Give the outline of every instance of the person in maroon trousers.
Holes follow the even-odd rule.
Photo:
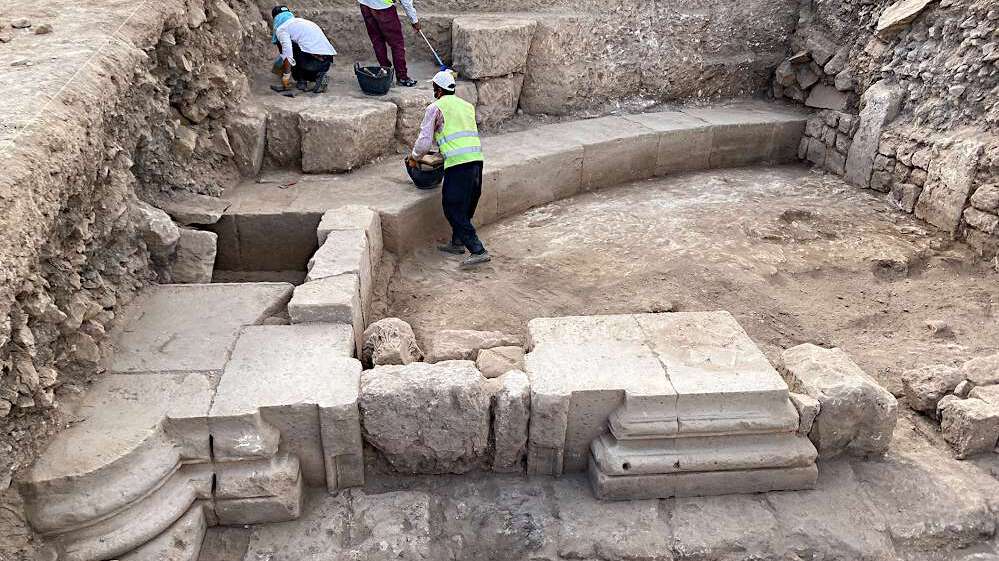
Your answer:
[[[418,83],[409,77],[406,63],[405,50],[405,44],[400,19],[395,6],[395,0],[359,0],[362,15],[379,64],[384,67],[394,67],[398,85],[409,87],[414,87]],[[401,3],[415,30],[420,31],[420,23],[412,0],[400,0]],[[388,47],[392,52],[391,62],[388,55]]]

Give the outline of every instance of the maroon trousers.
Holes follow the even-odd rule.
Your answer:
[[[405,56],[405,46],[401,23],[395,7],[377,10],[361,4],[360,7],[367,31],[375,52],[379,65],[386,67],[394,66],[397,80],[409,79]],[[389,61],[387,46],[392,49],[392,62]]]

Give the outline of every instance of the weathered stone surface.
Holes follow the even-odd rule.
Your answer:
[[[359,229],[364,231],[367,237],[372,271],[376,270],[381,260],[383,251],[383,242],[381,222],[379,215],[369,207],[358,205],[346,205],[325,212],[317,229],[318,242],[320,246],[324,244],[330,232],[334,231],[351,230]]]
[[[309,282],[329,277],[347,274],[357,275],[360,283],[360,292],[362,308],[362,317],[367,318],[367,312],[370,308],[373,284],[370,250],[366,233],[362,230],[338,230],[329,232],[324,243],[309,261],[306,279]]]
[[[964,363],[961,368],[962,376],[973,386],[981,386],[999,384],[999,353],[987,356],[974,358]]]
[[[494,452],[492,470],[499,472],[520,472],[524,470],[527,450],[528,428],[530,417],[530,382],[527,374],[519,370],[512,370],[499,377],[498,381],[503,385],[493,398],[493,420]]]
[[[952,445],[956,457],[962,459],[978,454],[991,452],[995,449],[999,435],[999,406],[976,398],[949,401],[941,410],[941,428],[944,438]]]
[[[504,346],[509,346],[519,344],[516,338],[500,332],[490,331],[460,330],[442,330],[432,335],[426,345],[426,360],[430,363],[453,360],[475,360],[480,350]]]
[[[259,173],[262,166],[265,151],[266,141],[267,113],[260,107],[253,105],[248,105],[241,108],[240,113],[228,115],[226,122],[226,129],[235,161],[243,177],[256,177]]]
[[[217,223],[231,203],[224,199],[183,191],[174,191],[168,194],[162,194],[156,197],[154,201],[155,206],[163,210],[180,225],[188,226],[193,225],[208,225]]]
[[[422,361],[423,353],[417,343],[415,335],[410,325],[406,322],[397,318],[384,318],[370,325],[363,333],[363,344],[361,354],[361,360],[366,367],[389,365],[402,365]]]
[[[972,398],[979,399],[994,406],[999,406],[999,384],[992,385],[980,386],[974,388],[969,392],[968,396]]]
[[[999,209],[999,183],[992,183],[983,185],[977,188],[971,198],[971,204],[976,208],[983,211],[996,213]]]
[[[355,352],[359,352],[362,342],[361,335],[364,330],[364,322],[358,275],[349,273],[311,281],[295,287],[293,295],[288,305],[288,312],[291,323],[338,323],[352,326],[355,337]]]
[[[302,170],[306,173],[342,172],[351,170],[380,156],[392,148],[395,134],[397,107],[393,103],[362,100],[341,100],[326,105],[310,107],[300,114],[300,127],[302,139]]]
[[[120,320],[120,329],[113,333],[114,351],[109,370],[122,373],[184,371],[219,371],[224,367],[241,328],[259,323],[282,308],[291,296],[293,286],[285,283],[242,283],[237,284],[183,285],[160,285],[147,288],[128,307]]]
[[[269,99],[264,109],[267,113],[266,126],[265,154],[268,164],[278,167],[298,167],[302,160],[302,136],[299,125],[299,114],[302,107],[294,103],[298,101],[282,97],[277,97]]]
[[[487,459],[490,416],[490,391],[486,381],[470,361],[448,361],[437,364],[415,363],[401,366],[380,366],[364,372],[361,379],[360,408],[365,440],[383,454],[396,470],[406,473],[464,473],[479,466]]]
[[[810,431],[816,418],[821,410],[821,405],[818,400],[808,395],[796,393],[789,393],[790,402],[795,406],[799,416],[799,423],[797,433],[800,435],[807,435]]]
[[[213,275],[217,245],[217,234],[212,232],[182,228],[176,247],[176,254],[171,270],[172,280],[177,283],[210,283]]]
[[[923,189],[922,186],[906,183],[896,183],[892,184],[890,199],[893,204],[898,208],[908,213],[913,213],[917,201]]]
[[[820,84],[811,89],[805,104],[810,107],[825,109],[830,109],[840,111],[846,109],[849,98],[847,94],[835,88]]]
[[[879,36],[885,39],[890,38],[916,18],[921,12],[932,0],[899,0],[884,9],[877,22],[876,30]]]
[[[915,216],[928,222],[947,232],[955,233],[960,225],[962,214],[970,194],[978,164],[984,145],[980,138],[968,137],[957,141],[930,162],[926,184],[915,207]]]
[[[202,544],[207,528],[207,524],[204,507],[199,501],[181,518],[159,536],[140,547],[119,557],[119,561],[198,561]]]
[[[153,259],[165,263],[173,253],[180,236],[180,229],[173,222],[167,213],[143,201],[136,201],[134,206],[136,223],[139,231]]]
[[[500,77],[484,79],[476,81],[478,103],[476,107],[476,120],[481,125],[495,125],[515,115],[519,104],[519,100],[524,78],[524,74],[518,73]]]
[[[267,524],[290,521],[299,518],[301,514],[304,491],[304,477],[297,477],[290,486],[281,486],[279,495],[231,499],[215,499],[214,504],[214,510],[218,523],[222,525],[234,525]]]
[[[512,370],[523,370],[524,366],[524,348],[517,346],[506,346],[480,350],[476,362],[476,366],[485,378],[497,378]]]
[[[504,15],[492,15],[478,14],[473,17],[457,17],[452,22],[453,64],[463,77],[475,79],[504,76],[524,71],[536,24],[534,20],[514,18]]]
[[[678,557],[693,559],[729,559],[728,555],[741,555],[744,559],[762,558],[775,555],[781,541],[779,524],[765,499],[765,495],[730,495],[717,497],[678,498],[674,503],[669,520],[674,539],[673,548]],[[662,557],[669,560],[674,557]]]
[[[976,229],[988,235],[993,235],[999,233],[999,217],[995,214],[984,212],[974,208],[967,208],[963,214],[965,222],[971,227]]]
[[[216,460],[242,460],[244,448],[262,437],[247,429],[258,415],[280,433],[281,449],[298,457],[304,481],[310,485],[326,485],[331,491],[339,488],[338,473],[342,457],[360,456],[361,450],[357,404],[357,396],[361,365],[352,356],[355,344],[352,327],[340,324],[300,324],[284,326],[253,326],[243,329],[220,380],[209,420],[212,432]]]
[[[862,96],[863,109],[860,114],[860,124],[849,150],[847,158],[845,179],[848,183],[864,187],[868,186],[883,127],[896,117],[901,106],[902,94],[900,88],[880,80],[867,89]]]
[[[942,397],[952,392],[964,378],[960,370],[955,367],[947,365],[931,365],[905,371],[902,375],[902,387],[911,408],[917,411],[935,416],[938,403]]]
[[[897,401],[892,395],[858,367],[842,349],[826,349],[810,344],[805,344],[783,351],[782,358],[785,366],[791,377],[792,390],[806,394],[818,400],[821,408],[809,435],[823,459],[844,453],[862,456],[884,454],[889,447],[897,417]]]

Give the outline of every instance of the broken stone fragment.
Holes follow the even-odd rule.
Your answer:
[[[231,114],[227,116],[226,129],[235,161],[243,177],[254,177],[259,174],[262,165],[265,147],[267,116],[263,109],[254,105],[241,108],[240,114]]]
[[[143,201],[136,201],[134,205],[135,218],[138,230],[146,244],[151,256],[160,263],[166,263],[174,251],[177,243],[180,238],[180,228],[172,221],[167,213]]]
[[[849,97],[844,93],[824,84],[817,84],[810,92],[805,104],[810,107],[829,109],[840,111],[844,110],[847,106]]]
[[[180,236],[176,246],[175,260],[171,270],[174,283],[195,283],[206,284],[211,282],[213,274],[217,247],[217,234],[212,232],[183,228],[180,232]]]
[[[478,102],[476,109],[476,117],[479,125],[494,125],[512,117],[516,112],[525,75],[519,73],[507,76],[480,80],[476,82]]]
[[[410,325],[406,322],[398,318],[385,318],[372,324],[365,329],[363,335],[363,343],[361,356],[363,364],[367,367],[386,365],[403,365],[421,361],[424,354],[417,344],[415,335]]]
[[[972,383],[967,380],[963,380],[954,388],[954,395],[955,395],[961,398],[967,398],[975,387]],[[939,410],[939,404],[938,407]]]
[[[964,379],[970,383],[972,387],[999,384],[999,353],[988,356],[974,358],[964,363],[961,368],[961,372]]]
[[[449,360],[475,360],[480,350],[504,346],[510,346],[520,344],[515,338],[500,332],[490,331],[460,330],[443,330],[432,335],[427,345],[426,354],[427,362],[434,363]]]
[[[32,24],[30,20],[26,18],[19,18],[11,21],[11,26],[16,29],[23,29],[31,27]]]
[[[791,392],[789,396],[791,402],[797,411],[799,416],[799,423],[797,433],[800,435],[807,435],[810,431],[821,409],[821,403],[816,399],[808,395]]]
[[[480,350],[475,364],[485,378],[497,378],[512,370],[524,370],[524,357],[525,353],[523,348],[518,346],[505,346]]]
[[[851,360],[842,349],[827,349],[811,344],[804,344],[785,350],[782,354],[783,362],[790,376],[792,390],[811,396],[820,402],[820,411],[809,433],[809,438],[815,444],[821,458],[830,458],[844,453],[859,456],[881,455],[886,452],[890,444],[897,417],[897,402],[894,396],[882,387]]]
[[[900,0],[887,7],[881,14],[877,22],[876,31],[879,36],[883,39],[889,39],[917,17],[922,11],[933,0]]]
[[[990,213],[984,212],[974,208],[967,208],[964,212],[964,220],[969,226],[987,234],[992,235],[999,233],[999,216]]]
[[[925,324],[931,335],[936,338],[947,339],[951,339],[955,337],[952,327],[946,321],[940,320],[928,320]]]
[[[530,382],[527,374],[519,370],[512,370],[497,378],[502,385],[494,397],[493,406],[494,419],[493,426],[495,449],[493,460],[493,470],[497,472],[521,472],[525,468],[528,434],[528,425],[530,417]]]
[[[884,81],[878,81],[863,93],[863,103],[864,107],[859,116],[860,124],[851,144],[847,158],[845,180],[851,184],[863,187],[869,186],[874,160],[878,149],[883,128],[889,122],[898,114],[902,98],[902,94],[899,88]]]
[[[194,152],[197,147],[198,138],[198,134],[193,128],[181,125],[177,130],[174,147],[174,150],[177,155],[183,157],[190,157]]]
[[[944,439],[952,445],[956,458],[963,459],[982,453],[991,452],[999,439],[999,407],[976,398],[951,401],[941,410],[941,428]]]
[[[971,192],[978,167],[978,163],[984,148],[984,144],[979,136],[969,134],[955,139],[953,143],[929,164],[928,177],[924,190],[920,196],[915,208],[916,217],[922,219],[947,232],[956,233],[960,225],[964,210]]]
[[[45,23],[39,25],[34,28],[34,33],[38,35],[42,35],[51,33],[53,29],[50,24]]]
[[[903,391],[908,400],[909,405],[913,410],[932,415],[936,413],[938,402],[946,395],[952,392],[964,378],[958,368],[947,365],[930,365],[919,368],[908,370],[903,373],[901,379]]]
[[[469,361],[448,361],[436,364],[414,363],[407,365],[378,366],[362,373],[359,400],[363,433],[366,441],[382,453],[391,465],[400,472],[429,474],[464,473],[482,465],[489,453],[491,391],[488,383]]]
[[[183,226],[198,225],[209,225],[217,223],[227,208],[231,205],[230,201],[215,197],[183,191],[173,191],[169,193],[162,193],[153,198],[154,205],[165,212],[178,223]]]
[[[981,386],[973,388],[969,393],[969,397],[979,399],[995,406],[999,406],[999,385],[988,385],[986,386]],[[43,371],[39,368],[39,372]]]
[[[971,198],[971,203],[973,207],[982,211],[995,213],[999,211],[999,183],[993,183],[980,186],[975,191]]]

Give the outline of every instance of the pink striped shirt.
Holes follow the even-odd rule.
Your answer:
[[[424,118],[421,124],[420,132],[413,149],[412,154],[414,158],[418,158],[436,149],[440,151],[435,138],[435,133],[444,129],[444,117],[442,113],[435,104],[430,104],[426,110]]]

